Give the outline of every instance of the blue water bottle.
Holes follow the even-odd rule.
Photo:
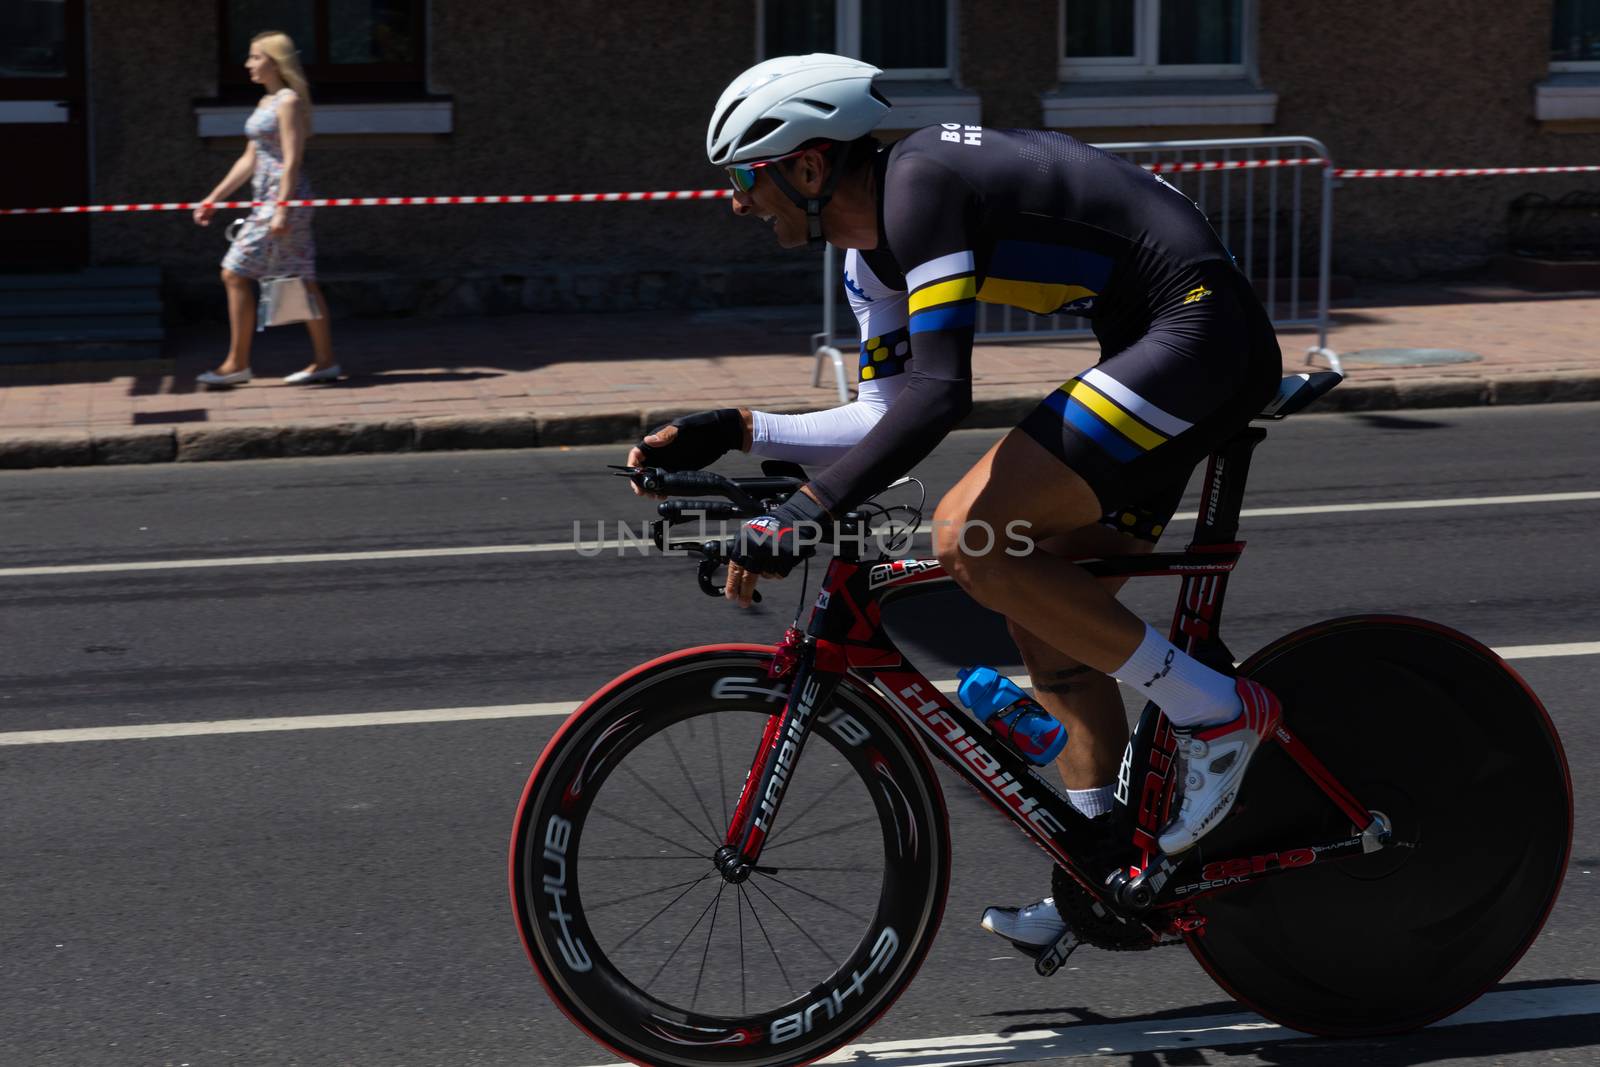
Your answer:
[[[1030,762],[1039,766],[1047,765],[1061,753],[1067,742],[1067,730],[1053,715],[1029,697],[1014,683],[988,666],[974,666],[959,671],[958,698],[994,733]]]

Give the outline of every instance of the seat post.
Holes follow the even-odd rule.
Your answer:
[[[1236,542],[1240,514],[1253,449],[1268,436],[1264,428],[1251,425],[1244,428],[1224,442],[1209,458],[1193,545],[1231,544]]]

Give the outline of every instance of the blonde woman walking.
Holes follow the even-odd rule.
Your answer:
[[[302,277],[322,317],[306,321],[314,352],[313,364],[284,378],[289,385],[337,380],[342,370],[334,360],[325,300],[315,278],[315,252],[311,229],[312,209],[265,205],[256,207],[243,222],[222,263],[221,276],[227,292],[230,327],[230,348],[221,366],[196,376],[199,383],[212,387],[235,386],[251,381],[250,352],[256,321],[256,303],[250,282],[271,274]],[[312,194],[303,166],[305,145],[310,133],[311,98],[292,38],[280,32],[268,30],[253,37],[245,65],[251,81],[261,85],[265,94],[245,124],[248,146],[227,174],[193,213],[196,223],[209,226],[214,210],[213,201],[224,200],[249,177],[255,201],[307,198]]]

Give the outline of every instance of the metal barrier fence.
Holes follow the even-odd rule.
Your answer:
[[[1255,281],[1275,326],[1317,326],[1317,344],[1306,351],[1308,364],[1321,356],[1333,370],[1343,371],[1337,354],[1327,347],[1330,287],[1333,167],[1324,144],[1310,137],[1264,137],[1221,140],[1122,142],[1096,145],[1155,171],[1199,206],[1248,277]],[[1070,339],[1092,335],[1087,320],[1073,316],[1040,316],[1005,305],[979,303],[976,338],[983,342],[1035,339]],[[854,347],[855,337],[839,333],[838,293],[840,272],[837,251],[829,244],[823,257],[823,328],[812,338],[815,355],[813,386],[820,385],[824,362],[830,363],[842,403],[849,398],[845,351]],[[1305,186],[1315,182],[1315,204]]]

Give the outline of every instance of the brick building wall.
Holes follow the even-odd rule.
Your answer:
[[[450,134],[324,135],[310,141],[307,170],[321,195],[547,192],[716,187],[723,178],[703,160],[704,122],[722,86],[756,59],[756,4],[614,2],[509,6],[481,0],[433,0],[430,6],[428,88],[453,100]],[[320,269],[343,308],[356,312],[473,311],[518,307],[648,307],[815,300],[817,255],[775,250],[767,229],[730,217],[726,202],[657,204],[325,209],[315,219]],[[1341,165],[1439,165],[1600,160],[1600,132],[1551,132],[1534,119],[1533,86],[1547,74],[1550,0],[1533,0],[1510,9],[1495,0],[1404,0],[1356,9],[1319,0],[1272,0],[1258,4],[1259,78],[1279,98],[1272,126],[1166,130],[1072,130],[1090,141],[1152,135],[1307,134],[1321,138]],[[92,4],[91,106],[96,201],[198,199],[220,178],[243,146],[242,138],[200,138],[194,103],[217,94],[218,8],[185,0],[98,0]],[[1336,197],[1336,270],[1390,277],[1478,265],[1505,244],[1507,205],[1525,190],[1558,194],[1586,182],[1569,176],[1416,182],[1347,182]],[[986,125],[1042,125],[1041,95],[1058,85],[1058,0],[1016,0],[1003,6],[956,0],[957,90],[978,95]],[[225,249],[219,223],[203,231],[178,214],[96,219],[92,252],[97,263],[160,263],[187,299],[221,301],[214,273]]]
[[[1497,0],[1406,0],[1357,8],[1311,0],[1278,0],[1261,5],[1261,81],[1280,94],[1276,130],[1319,137],[1342,167],[1417,167],[1600,163],[1600,131],[1592,124],[1544,125],[1535,119],[1534,86],[1548,76],[1551,0],[1530,0],[1510,6]],[[1513,199],[1530,191],[1554,197],[1576,188],[1600,190],[1596,174],[1551,176],[1345,181],[1335,194],[1335,269],[1359,276],[1401,277],[1479,267],[1507,244],[1507,212]]]
[[[436,0],[431,10],[429,89],[453,98],[453,132],[443,135],[315,135],[308,145],[307,168],[318,195],[576,192],[717,186],[724,178],[703,162],[703,132],[707,108],[753,53],[754,16],[685,18],[681,7],[633,1],[568,6],[562,18],[540,5],[505,6],[481,0]],[[730,219],[726,202],[658,204],[323,209],[314,220],[320,271],[364,311],[401,311],[431,302],[441,310],[472,311],[498,302],[522,306],[626,306],[686,299],[697,304],[770,299],[772,286],[813,277],[816,268],[774,261],[769,235]],[[242,139],[197,136],[194,102],[217,94],[217,8],[181,0],[111,0],[96,4],[92,91],[97,198],[100,202],[199,199],[220,179],[245,145]],[[220,222],[204,230],[180,215],[96,218],[92,252],[97,263],[159,263],[178,279],[183,295],[205,298],[225,249]],[[741,267],[753,263],[780,268],[777,279]],[[476,285],[455,284],[462,275],[475,276]]]

